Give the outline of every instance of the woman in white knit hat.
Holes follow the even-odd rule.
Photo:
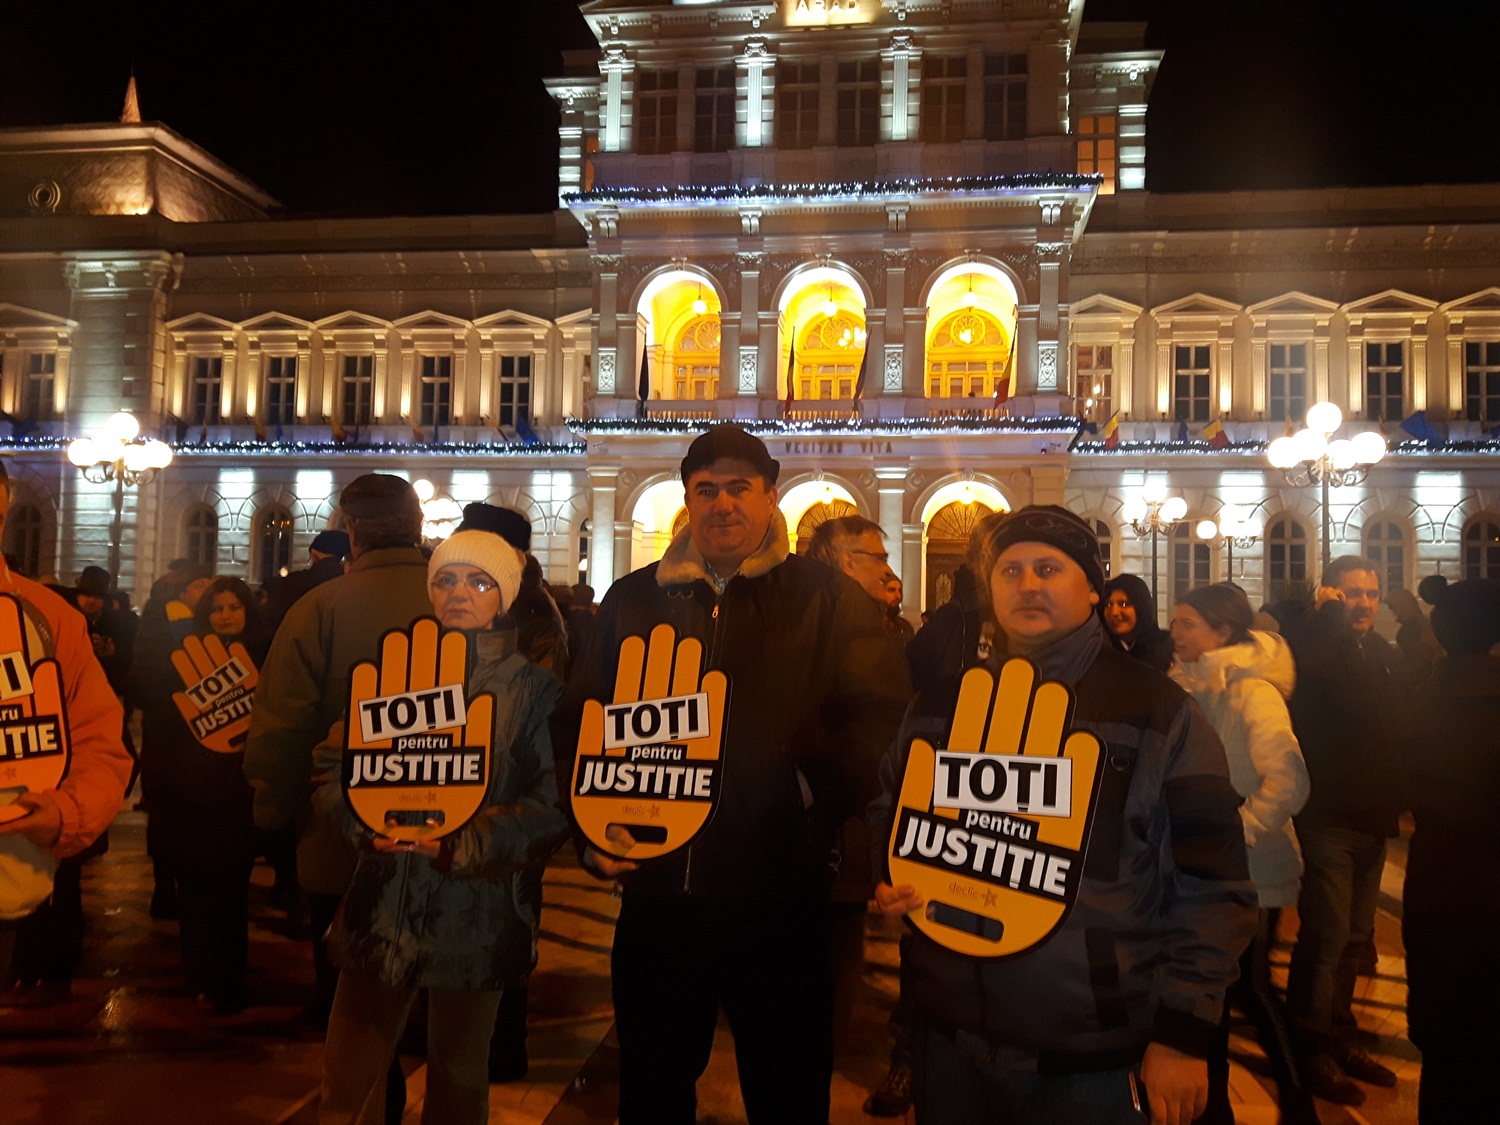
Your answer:
[[[465,529],[441,544],[430,559],[428,584],[434,612],[443,628],[463,630],[469,637],[468,694],[489,693],[495,697],[490,782],[483,810],[463,828],[434,842],[405,843],[368,831],[346,810],[337,768],[331,768],[315,799],[320,814],[338,824],[360,847],[360,861],[329,935],[330,953],[342,970],[328,1030],[320,1121],[381,1125],[386,1072],[413,1000],[420,989],[428,989],[428,1073],[422,1121],[428,1125],[480,1125],[488,1119],[487,1051],[502,990],[523,983],[535,964],[536,912],[517,892],[517,876],[527,865],[547,856],[567,831],[559,810],[547,720],[561,687],[553,676],[514,652],[514,633],[494,628],[517,596],[523,562],[522,554],[497,534]],[[325,767],[336,766],[344,734],[338,727],[320,759]]]

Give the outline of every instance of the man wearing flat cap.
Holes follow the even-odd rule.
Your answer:
[[[696,1081],[708,1062],[721,1005],[733,1032],[743,1098],[751,1125],[827,1125],[832,1065],[832,997],[827,914],[832,833],[875,793],[875,769],[905,707],[904,674],[876,606],[857,584],[831,568],[790,554],[786,524],[777,505],[778,465],[758,438],[733,425],[719,425],[694,440],[681,464],[688,523],[659,561],[618,580],[604,597],[587,653],[578,661],[554,720],[554,743],[567,795],[584,700],[613,700],[621,642],[664,623],[704,644],[704,666],[726,673],[730,687],[722,734],[720,803],[705,829],[684,849],[638,864],[628,858],[634,839],[610,837],[626,851],[623,859],[584,847],[584,862],[596,875],[621,881],[623,898],[613,949],[613,992],[621,1056],[620,1122],[624,1125],[693,1125]]]
[[[1082,867],[1074,901],[1050,930],[1000,957],[969,956],[939,939],[962,911],[951,903],[927,903],[911,883],[878,885],[875,900],[888,918],[920,918],[903,965],[903,992],[916,1002],[913,1099],[918,1125],[1143,1121],[1187,1125],[1206,1109],[1209,1084],[1205,1059],[1218,1029],[1224,994],[1256,925],[1257,899],[1248,875],[1237,793],[1230,785],[1223,746],[1198,706],[1167,677],[1112,647],[1095,612],[1104,583],[1098,542],[1090,525],[1060,506],[1031,505],[980,528],[980,578],[987,585],[1005,656],[1029,659],[1040,682],[1059,682],[1074,695],[1071,730],[1092,733],[1100,745],[1100,779],[1081,821],[1090,827],[1070,864]],[[882,768],[883,795],[870,810],[875,837],[889,841],[914,738],[959,753],[980,747],[948,744],[960,684],[957,677],[919,693]],[[1041,815],[1004,817],[1009,840],[1044,841]],[[1010,852],[1009,887],[1018,887],[1015,851]],[[1028,915],[1004,915],[1019,932]],[[1024,753],[1036,753],[1030,732]]]
[[[369,473],[355,479],[342,491],[340,502],[354,562],[348,574],[313,588],[290,608],[275,636],[259,677],[243,769],[255,792],[255,826],[268,831],[294,826],[299,834],[297,878],[308,898],[318,990],[309,1015],[326,1019],[337,977],[323,952],[322,938],[353,873],[355,855],[340,835],[312,818],[312,751],[344,713],[354,664],[379,657],[381,636],[430,612],[426,561],[418,547],[422,519],[418,498],[408,482],[392,475]]]

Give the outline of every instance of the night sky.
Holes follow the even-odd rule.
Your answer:
[[[145,120],[160,120],[232,165],[284,203],[289,214],[447,214],[546,211],[555,205],[556,114],[540,79],[561,72],[561,50],[593,42],[572,0],[490,0],[482,4],[428,3],[408,8],[388,32],[370,5],[288,2],[179,4],[138,0],[99,16],[94,6],[53,5],[50,14],[0,14],[0,126],[112,120],[118,116],[127,77],[134,66]],[[1363,0],[1089,0],[1086,18],[1148,19],[1148,45],[1166,50],[1148,118],[1148,189],[1165,191],[1437,182],[1500,182],[1499,4],[1494,0]]]

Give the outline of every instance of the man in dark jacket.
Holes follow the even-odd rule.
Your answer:
[[[726,672],[730,684],[722,737],[720,804],[704,831],[686,849],[640,864],[584,848],[586,866],[625,885],[613,950],[613,992],[621,1054],[621,1125],[690,1125],[695,1119],[695,1083],[708,1061],[720,1004],[731,1022],[747,1116],[754,1125],[827,1125],[832,1065],[831,992],[827,929],[830,844],[836,827],[875,793],[877,765],[905,706],[898,659],[875,606],[855,584],[821,564],[790,555],[786,524],[776,506],[778,466],[760,440],[731,425],[720,425],[695,439],[682,463],[689,523],[660,561],[615,582],[599,610],[594,640],[575,670],[556,717],[554,744],[568,795],[584,700],[613,700],[621,641],[665,623],[704,644],[704,667]],[[625,852],[636,844],[627,834],[612,837]]]
[[[346,840],[312,818],[312,752],[347,708],[351,669],[359,661],[379,658],[381,636],[430,612],[426,561],[418,547],[422,517],[416,494],[404,479],[370,472],[352,481],[341,494],[340,506],[348,526],[354,563],[348,575],[312,589],[292,606],[272,642],[256,691],[243,769],[254,790],[255,826],[266,831],[293,825],[299,831],[298,879],[307,896],[314,943],[317,995],[309,1015],[326,1018],[338,977],[323,953],[322,939],[351,877],[356,859]]]
[[[1008,655],[1029,658],[1041,680],[1065,684],[1075,696],[1070,730],[1091,732],[1102,746],[1092,808],[1069,813],[1092,823],[1069,869],[1081,868],[1073,902],[1048,933],[1003,956],[964,955],[933,938],[937,923],[986,937],[997,928],[956,904],[979,903],[959,882],[951,901],[927,903],[912,884],[877,886],[876,901],[888,918],[925,912],[908,957],[907,976],[920,1016],[916,1034],[915,1097],[918,1125],[1141,1121],[1149,1099],[1150,1122],[1186,1125],[1204,1111],[1208,1094],[1206,1057],[1222,1012],[1223,996],[1256,924],[1256,895],[1249,880],[1236,794],[1230,783],[1222,744],[1197,705],[1164,676],[1112,647],[1095,610],[1104,585],[1097,540],[1090,525],[1060,506],[1028,506],[985,528],[982,573]],[[960,754],[980,747],[948,743],[959,681],[919,695],[882,769],[883,796],[869,811],[877,839],[889,841],[914,738]],[[996,857],[979,865],[983,889],[1019,888],[1023,862],[1031,858],[1035,889],[1042,816],[1003,816],[1004,831],[984,833],[990,817],[970,814],[963,844],[954,833],[942,851],[975,843],[969,854]],[[1032,715],[1060,743],[1041,742],[1041,754],[1059,754],[1064,724],[1046,727],[1039,694]],[[1021,732],[1020,716],[1008,710],[992,713],[990,741],[1001,727]],[[1001,925],[1024,930],[1028,919],[1013,903]],[[1025,753],[1037,753],[1034,730],[1026,734]]]
[[[305,569],[292,572],[271,584],[269,613],[272,626],[279,624],[291,606],[313,589],[344,574],[344,561],[350,554],[350,541],[347,533],[341,530],[325,529],[314,538],[309,548],[309,566]]]
[[[1340,1104],[1359,1105],[1366,1095],[1350,1078],[1381,1086],[1395,1085],[1395,1074],[1372,1058],[1356,1041],[1352,1003],[1361,954],[1371,941],[1387,839],[1397,833],[1400,802],[1395,783],[1396,740],[1401,721],[1399,677],[1393,676],[1394,650],[1372,629],[1381,598],[1380,575],[1367,559],[1347,555],[1333,560],[1325,570],[1313,606],[1288,619],[1282,631],[1296,661],[1297,683],[1288,707],[1310,776],[1311,794],[1294,822],[1306,867],[1298,903],[1299,930],[1288,979],[1287,1006],[1303,1067],[1305,1084],[1312,1093]]]

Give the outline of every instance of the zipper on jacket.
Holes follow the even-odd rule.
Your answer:
[[[710,643],[708,649],[708,658],[704,666],[700,667],[700,680],[703,672],[714,665],[714,660],[718,651],[720,608],[722,595],[715,592],[711,618]],[[693,853],[693,846],[691,843],[688,847],[684,874],[683,887],[684,893],[690,893],[690,883]],[[722,736],[723,722],[721,718],[721,738]],[[722,762],[722,744],[720,750]]]

